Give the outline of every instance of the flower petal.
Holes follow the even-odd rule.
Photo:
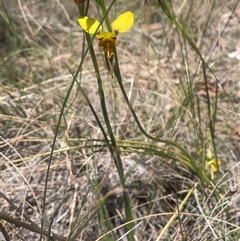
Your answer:
[[[132,26],[134,21],[134,14],[132,12],[128,11],[118,16],[117,19],[112,22],[112,29],[118,33],[118,32],[121,33],[127,32]]]
[[[98,38],[96,39],[108,39],[115,38],[116,40],[116,34],[112,32],[107,32],[105,31],[99,34],[98,33],[96,37]]]
[[[86,17],[82,17],[78,18],[78,21],[80,25],[84,30],[85,31],[90,34],[94,34],[97,30],[100,31],[102,30],[102,27],[99,21],[95,19],[85,16]]]

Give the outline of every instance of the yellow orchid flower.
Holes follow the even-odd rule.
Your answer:
[[[211,172],[213,173],[217,171],[218,171],[219,168],[221,164],[221,161],[218,159],[214,158],[210,149],[208,149],[207,152],[207,157],[209,161],[207,163],[211,168]]]
[[[99,41],[99,45],[100,47],[104,47],[104,51],[107,58],[111,58],[113,54],[113,49],[117,44],[116,38],[117,40],[117,38],[115,33],[109,32],[103,32],[99,34],[98,33],[97,37]]]
[[[208,160],[208,165],[211,166],[211,171],[214,172],[218,171],[219,168],[221,164],[220,160],[214,158],[212,159],[209,161]]]
[[[111,26],[113,31],[113,32],[102,31],[102,26],[98,20],[88,17],[87,16],[78,18],[78,22],[85,32],[90,33],[88,34],[93,34],[97,33],[97,35],[96,36],[99,42],[99,46],[104,48],[104,51],[107,58],[110,59],[112,58],[114,50],[114,48],[117,44],[117,37],[118,33],[122,33],[126,32],[132,27],[134,20],[134,15],[132,12],[128,11],[120,15],[113,21]]]

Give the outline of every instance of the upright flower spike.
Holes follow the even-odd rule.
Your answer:
[[[90,34],[94,34],[97,32],[96,36],[99,42],[99,46],[104,48],[104,52],[106,57],[109,59],[113,58],[112,57],[114,52],[114,48],[117,44],[117,37],[118,33],[123,33],[128,31],[132,26],[134,22],[134,15],[132,12],[128,11],[118,16],[112,23],[112,28],[113,32],[106,32],[108,31],[100,32],[102,31],[102,27],[99,21],[95,19],[88,17],[87,16],[78,18],[78,21],[80,25],[83,29],[84,31]]]

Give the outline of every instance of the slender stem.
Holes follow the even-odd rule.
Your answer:
[[[109,32],[113,31],[112,30],[111,24],[108,16],[108,13],[111,8],[115,2],[114,0],[110,6],[109,7],[107,11],[104,0],[100,0],[100,5],[103,13],[104,19],[105,21]]]
[[[37,226],[34,226],[28,223],[24,222],[21,221],[15,218],[11,217],[6,214],[0,212],[0,219],[4,220],[17,226],[20,227],[27,229],[35,233],[36,233],[49,237],[49,232],[46,230]],[[56,240],[63,241],[67,241],[67,238],[65,236],[59,235],[55,233],[51,232],[52,236],[53,239]]]

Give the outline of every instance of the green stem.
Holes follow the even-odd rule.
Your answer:
[[[115,2],[115,1],[112,2],[107,11],[104,0],[100,0],[100,6],[102,10],[104,18],[105,21],[109,32],[112,32],[111,24],[108,16],[109,11],[112,7]]]
[[[106,125],[107,125],[108,132],[110,136],[114,150],[113,157],[120,179],[121,183],[124,188],[125,184],[125,181],[124,172],[121,159],[119,148],[116,143],[116,141],[111,128],[107,113],[105,107],[104,97],[104,93],[102,89],[101,81],[98,80],[99,86],[99,93],[101,96],[101,100],[103,100],[102,105],[103,109],[105,113],[104,116]],[[126,220],[128,222],[133,220],[132,212],[130,202],[131,204],[130,198],[127,191],[124,191],[123,194],[125,210]],[[108,17],[108,13],[111,8],[115,2],[114,0],[107,10],[105,5],[104,0],[99,0],[100,4],[104,17],[109,32],[113,31],[112,30],[111,25]],[[130,222],[127,226],[128,231],[129,231],[128,236],[128,240],[130,241],[134,241],[134,232],[131,232],[130,230],[132,230],[134,226],[134,223]],[[117,67],[120,73],[119,66],[118,66]],[[96,77],[100,79],[100,75]],[[117,57],[117,55],[115,55],[115,60]],[[116,64],[118,65],[118,61]]]

